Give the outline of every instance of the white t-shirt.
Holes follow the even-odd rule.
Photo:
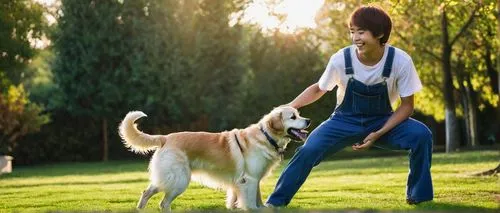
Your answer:
[[[417,73],[411,57],[401,49],[395,48],[394,59],[390,76],[386,80],[388,88],[388,92],[391,104],[392,104],[400,97],[406,97],[414,94],[422,89],[422,85]],[[343,48],[331,56],[331,57],[325,70],[318,82],[320,89],[324,91],[331,91],[338,84],[337,97],[337,107],[342,103],[349,78],[345,72],[345,66]],[[365,65],[360,62],[357,56],[355,45],[349,46],[351,55],[352,66],[354,71],[354,78],[366,85],[371,85],[379,83],[383,81],[382,75],[385,62],[387,57],[389,45],[385,45],[384,54],[382,58],[376,65],[370,66]]]

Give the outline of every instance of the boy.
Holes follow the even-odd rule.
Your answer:
[[[433,199],[433,189],[430,171],[432,150],[432,132],[422,123],[410,118],[414,108],[414,94],[420,90],[422,86],[410,56],[403,51],[386,44],[390,35],[392,24],[390,17],[382,9],[372,6],[362,6],[351,14],[349,25],[351,38],[353,44],[339,51],[332,56],[324,72],[318,82],[310,86],[294,99],[289,105],[298,109],[312,103],[337,86],[337,105],[332,115],[312,132],[304,145],[300,147],[282,173],[273,192],[267,200],[266,206],[271,207],[286,206],[304,182],[313,167],[320,163],[326,153],[334,153],[349,145],[355,150],[364,150],[376,143],[394,149],[401,149],[410,150],[409,163],[410,170],[407,183],[406,198],[408,204],[416,204]],[[394,112],[391,106],[398,98],[402,99],[400,105]]]

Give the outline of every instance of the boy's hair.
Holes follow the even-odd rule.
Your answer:
[[[389,16],[384,10],[378,7],[374,6],[361,6],[352,13],[350,17],[349,24],[349,28],[353,25],[369,31],[376,37],[383,35],[383,36],[380,40],[380,44],[385,44],[388,40],[391,32],[392,24],[391,18]]]

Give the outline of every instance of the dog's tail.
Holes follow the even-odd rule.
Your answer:
[[[119,127],[119,134],[122,139],[125,146],[134,152],[144,154],[150,151],[162,146],[162,136],[158,135],[150,135],[143,132],[137,129],[137,125],[134,122],[140,118],[148,116],[146,114],[140,111],[130,111],[125,117],[121,123]]]

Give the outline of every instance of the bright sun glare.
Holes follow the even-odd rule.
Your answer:
[[[253,0],[243,13],[242,21],[246,23],[257,24],[261,26],[264,31],[269,31],[277,29],[281,32],[288,33],[293,33],[302,28],[316,28],[315,18],[316,14],[323,4],[325,0],[284,0],[273,6],[269,4],[267,0]],[[272,14],[275,14],[286,17],[281,22],[277,16]]]
[[[257,24],[266,32],[277,30],[284,33],[293,33],[301,29],[308,28],[316,28],[315,18],[316,14],[324,4],[324,0],[280,0],[276,1],[274,0],[253,0],[242,13],[239,14],[240,21],[244,23]],[[49,7],[58,4],[59,0],[32,0]],[[49,15],[45,15],[49,22],[49,24],[53,24],[55,22],[55,18]],[[234,22],[234,18],[230,21],[230,25],[236,24]],[[284,17],[280,20],[278,17]]]

